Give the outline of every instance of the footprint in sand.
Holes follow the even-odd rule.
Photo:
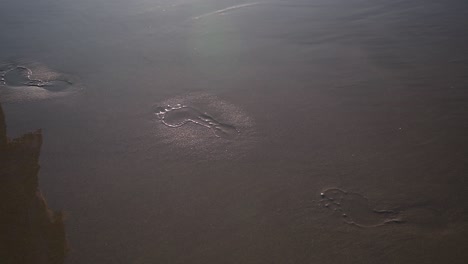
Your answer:
[[[321,198],[320,204],[325,207],[341,215],[341,216],[346,223],[362,227],[374,227],[383,225],[389,223],[398,223],[403,222],[399,215],[399,213],[391,210],[377,210],[372,207],[371,206],[367,198],[357,193],[351,193],[338,189],[328,189],[320,194]]]
[[[2,76],[0,78],[1,84],[12,87],[25,86],[33,86],[42,88],[46,89],[50,91],[60,91],[65,89],[72,84],[70,81],[64,80],[52,80],[44,81],[46,80],[35,79],[31,78],[32,72],[29,68],[22,66],[16,66],[3,72]]]
[[[174,154],[179,158],[182,156],[201,158],[207,160],[217,160],[236,159],[241,158],[257,145],[263,138],[261,133],[256,130],[255,121],[239,106],[226,101],[214,95],[203,93],[190,93],[165,99],[151,105],[148,114],[151,114],[151,123],[154,123],[153,132],[155,139],[154,143],[158,146],[170,147],[174,150]]]
[[[0,97],[2,102],[39,100],[63,96],[70,94],[72,92],[77,90],[77,86],[70,80],[70,76],[66,76],[53,71],[43,66],[36,63],[27,66],[15,64],[0,65]]]
[[[227,139],[233,139],[237,137],[240,132],[237,128],[231,125],[220,122],[215,119],[206,113],[202,113],[202,112],[194,108],[179,104],[173,106],[169,105],[164,107],[160,107],[158,106],[153,109],[155,114],[163,124],[169,127],[174,128],[180,127],[186,124],[191,123],[210,129],[214,133],[216,137]]]

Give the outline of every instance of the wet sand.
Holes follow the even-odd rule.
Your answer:
[[[70,249],[65,263],[458,263],[465,263],[468,256],[468,188],[466,183],[468,150],[468,34],[468,5],[462,0],[436,1],[339,0],[325,1],[215,1],[211,0],[149,1],[19,1],[5,0],[0,9],[0,64],[25,67],[38,75],[29,77],[21,67],[3,77],[0,94],[10,139],[41,127],[43,140],[40,159],[39,186],[50,208],[63,209],[67,216],[65,226]],[[69,80],[66,89],[45,89],[40,85],[51,80]]]

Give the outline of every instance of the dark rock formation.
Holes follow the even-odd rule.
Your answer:
[[[40,167],[38,163],[42,141],[41,130],[26,134],[16,139],[9,140],[6,135],[6,126],[3,112],[0,105],[0,263],[11,264],[42,263],[52,264],[63,263],[67,250],[62,212],[54,212],[49,209],[44,198],[38,188],[38,172]]]

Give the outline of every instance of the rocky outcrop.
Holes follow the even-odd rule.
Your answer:
[[[44,198],[38,188],[38,173],[40,167],[38,163],[42,141],[42,135],[40,130],[26,134],[16,139],[9,140],[6,135],[6,128],[4,115],[0,105],[0,258],[0,262],[5,264],[40,263],[49,264],[64,263],[67,247],[62,213],[51,211],[48,207]]]

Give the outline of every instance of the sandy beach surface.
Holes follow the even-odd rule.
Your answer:
[[[2,0],[0,4],[0,96],[9,140],[41,128],[38,186],[42,197],[36,199],[61,216],[58,223],[65,225],[67,248],[64,264],[237,263],[322,263],[467,263],[468,251],[468,3],[463,0],[373,0],[268,0],[250,1],[228,0],[79,0]]]

